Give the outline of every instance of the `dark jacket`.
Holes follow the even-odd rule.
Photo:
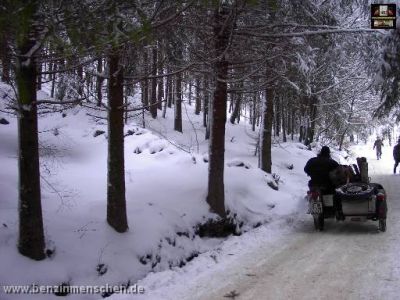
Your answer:
[[[399,161],[400,161],[400,144],[398,144],[394,146],[393,150],[393,154],[394,160]]]
[[[328,188],[333,188],[333,184],[330,179],[329,174],[332,171],[336,169],[340,165],[336,161],[328,157],[323,156],[319,155],[319,156],[310,159],[304,168],[306,174],[311,177],[311,185],[321,186],[325,186]]]
[[[384,146],[383,143],[383,141],[379,139],[378,139],[374,142],[373,149],[377,148],[378,151],[381,151],[382,146]]]

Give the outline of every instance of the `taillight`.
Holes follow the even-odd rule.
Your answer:
[[[317,199],[320,195],[320,193],[316,191],[308,191],[307,193],[309,197],[313,199]]]
[[[381,193],[378,193],[376,197],[376,200],[379,201],[384,201],[385,199],[385,194]]]

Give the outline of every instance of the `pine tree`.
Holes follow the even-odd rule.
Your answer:
[[[17,86],[18,109],[19,153],[18,157],[19,163],[19,235],[18,248],[20,253],[35,260],[41,260],[45,258],[44,249],[45,247],[41,201],[39,159],[38,142],[38,130],[36,89],[37,71],[35,55],[39,52],[40,48],[36,48],[39,36],[39,29],[38,1],[31,1],[26,4],[24,0],[13,3],[18,6],[18,23],[16,35],[17,39],[17,53],[15,70]]]
[[[210,206],[212,211],[222,217],[226,217],[225,206],[224,175],[224,170],[225,134],[225,130],[227,102],[227,84],[225,80],[228,78],[228,62],[226,56],[225,51],[228,46],[230,33],[232,29],[234,20],[229,14],[230,10],[226,5],[222,5],[214,10],[214,26],[213,31],[215,42],[215,67],[216,86],[212,100],[212,110],[210,131],[209,154],[208,189],[207,201]]]

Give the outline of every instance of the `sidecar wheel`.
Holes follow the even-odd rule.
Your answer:
[[[386,230],[386,219],[381,218],[380,220],[379,218],[379,226],[378,226],[380,231],[383,232],[387,231]]]

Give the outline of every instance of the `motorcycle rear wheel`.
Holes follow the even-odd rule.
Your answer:
[[[314,226],[316,230],[323,231],[324,227],[324,218],[323,214],[319,214],[317,215],[313,215],[314,222]]]

